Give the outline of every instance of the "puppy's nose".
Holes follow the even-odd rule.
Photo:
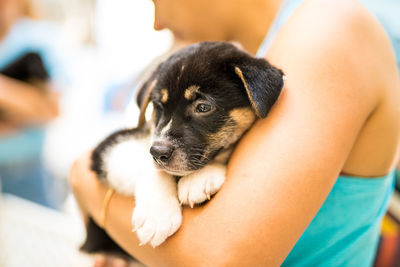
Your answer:
[[[161,144],[153,144],[150,149],[150,152],[153,157],[156,161],[159,161],[165,164],[168,163],[174,150],[173,146],[169,145]]]

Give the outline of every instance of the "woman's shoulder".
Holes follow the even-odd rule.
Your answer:
[[[361,90],[370,95],[374,102],[381,102],[381,97],[385,97],[385,93],[397,92],[398,75],[397,65],[390,40],[382,26],[372,14],[358,2],[354,0],[325,1],[321,0],[309,0],[303,2],[279,33],[269,55],[275,61],[295,65],[297,72],[304,70],[306,72],[311,70],[310,74],[321,69],[328,73],[341,74],[339,78],[348,79]],[[302,64],[306,68],[298,69],[298,64]]]
[[[282,28],[268,54],[268,59],[274,64],[283,69],[290,81],[290,86],[285,89],[299,92],[290,92],[303,102],[305,95],[310,96],[318,94],[316,98],[329,97],[333,100],[325,107],[339,110],[337,120],[345,120],[345,116],[359,116],[360,128],[358,136],[341,171],[360,176],[378,176],[386,173],[394,164],[399,146],[400,126],[400,116],[398,109],[400,102],[399,78],[395,59],[390,42],[383,29],[375,18],[360,4],[356,1],[350,0],[326,1],[320,0],[308,0],[302,4]],[[324,93],[316,93],[316,90],[324,90]]]
[[[341,52],[344,57],[348,53],[353,55],[352,59],[359,61],[360,59],[364,58],[383,55],[391,53],[390,42],[384,30],[372,14],[358,2],[354,0],[341,0],[335,1],[313,0],[306,0],[297,8],[287,22],[283,25],[276,38],[269,54],[276,54],[280,56],[287,55],[295,59],[300,55],[299,52],[303,55],[316,59],[322,55],[319,59],[342,61],[343,57],[331,56],[333,52]],[[367,55],[368,49],[374,50],[374,53]],[[284,49],[287,53],[279,53]]]

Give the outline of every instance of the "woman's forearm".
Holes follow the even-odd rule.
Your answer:
[[[184,219],[183,224],[176,234],[167,239],[161,246],[154,248],[148,245],[144,246],[139,246],[139,242],[135,234],[132,230],[131,218],[134,207],[135,207],[134,198],[125,196],[118,194],[114,194],[111,199],[108,206],[105,223],[105,229],[112,238],[131,255],[148,265],[155,266],[211,266],[209,265],[218,266],[220,260],[228,259],[227,255],[221,257],[220,255],[224,248],[221,244],[226,243],[229,239],[220,238],[221,232],[217,230],[214,234],[206,229],[212,229],[206,225],[209,223],[213,224],[212,219],[212,215],[208,215],[204,212],[208,205],[192,209],[186,207],[183,211]],[[79,158],[72,166],[70,174],[70,181],[79,205],[84,215],[88,214],[98,223],[100,223],[103,206],[103,202],[108,188],[100,182],[92,171],[88,170],[90,163],[90,151]]]
[[[37,88],[27,83],[21,82],[17,80],[9,78],[3,75],[0,75],[0,110],[7,115],[6,119],[16,124],[44,123],[54,118],[58,115],[58,94],[51,91],[40,92]]]
[[[132,232],[131,218],[135,204],[134,198],[118,194],[114,194],[108,206],[104,229],[116,242],[130,254],[140,261],[150,266],[208,266],[212,263],[213,266],[219,266],[218,261],[211,255],[219,252],[213,246],[217,244],[203,244],[201,251],[191,247],[196,237],[188,235],[188,231],[182,230],[184,225],[179,229],[177,233],[169,238],[161,246],[154,248],[149,245],[141,246],[135,232]],[[200,214],[202,207],[193,209],[185,208],[183,212],[186,221],[192,224],[192,220]],[[98,201],[96,205],[92,205],[89,212],[94,220],[98,223],[101,221],[100,215],[102,207],[102,201]],[[106,187],[99,189],[97,193],[101,199],[101,197],[105,195]],[[198,256],[203,254],[203,258]]]
[[[301,234],[297,229],[304,227],[312,216],[300,214],[298,209],[293,211],[297,217],[296,227],[291,227],[286,220],[291,221],[291,214],[286,209],[283,215],[281,209],[277,209],[278,203],[289,196],[283,192],[282,197],[276,197],[265,185],[265,181],[258,180],[254,170],[245,173],[235,170],[228,172],[228,180],[221,190],[210,202],[192,209],[187,207],[183,208],[183,224],[174,235],[168,238],[161,246],[154,248],[148,245],[140,246],[136,234],[132,231],[131,218],[135,203],[134,198],[118,194],[114,194],[109,203],[104,229],[116,242],[130,254],[148,266],[253,266],[261,263],[265,266],[272,266],[279,265],[291,248],[291,243],[281,241],[289,238],[293,240],[293,233]],[[100,222],[101,212],[107,188],[96,179],[93,172],[87,171],[82,175],[72,175],[72,184],[79,182],[74,189],[80,203],[96,222]],[[81,163],[81,167],[88,166],[89,161],[87,156]],[[253,185],[260,182],[264,183],[255,187],[261,190],[254,191]],[[73,167],[72,172],[77,169]]]

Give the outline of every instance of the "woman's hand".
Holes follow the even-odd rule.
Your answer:
[[[86,225],[89,214],[97,222],[101,212],[102,205],[106,190],[106,186],[100,182],[95,173],[90,170],[90,158],[92,150],[81,155],[73,164],[70,171],[69,180],[83,217],[85,223]],[[95,267],[118,266],[127,267],[128,263],[124,260],[117,257],[108,256],[100,254],[95,256],[94,265]]]
[[[85,222],[88,214],[96,221],[98,222],[100,215],[103,201],[107,188],[104,184],[100,182],[96,175],[90,168],[90,158],[92,150],[81,155],[73,164],[70,171],[69,180],[76,199],[83,215]]]

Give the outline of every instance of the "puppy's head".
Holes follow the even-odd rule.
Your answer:
[[[283,86],[283,73],[262,59],[257,59],[228,43],[203,42],[190,46],[174,54],[159,66],[150,78],[142,87],[138,95],[138,102],[143,114],[148,102],[152,102],[154,107],[153,119],[154,127],[153,139],[150,151],[158,167],[173,175],[182,176],[201,168],[217,156],[220,152],[230,148],[252,124],[256,117],[264,118],[277,99]]]

